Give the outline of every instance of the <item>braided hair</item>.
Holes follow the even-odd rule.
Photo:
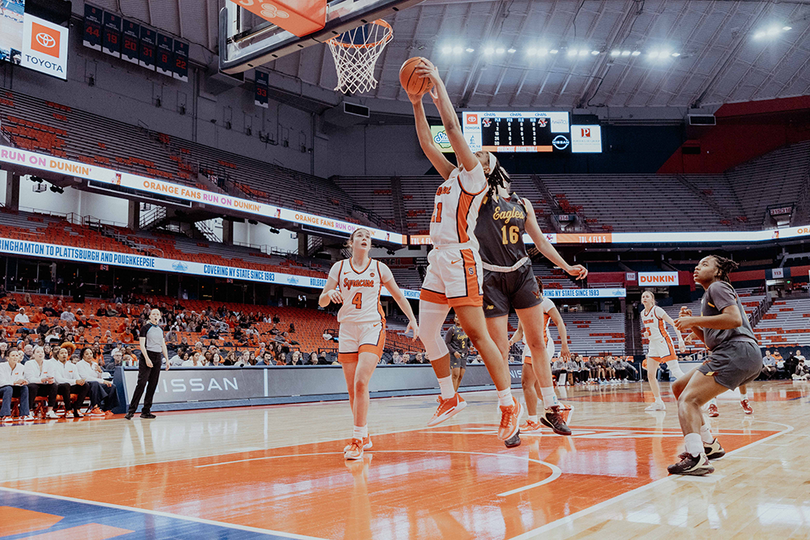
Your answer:
[[[498,187],[505,186],[505,184],[511,183],[511,178],[509,174],[500,164],[496,156],[490,152],[485,152],[489,160],[489,165],[490,171],[487,177],[487,181],[489,188],[487,196],[490,197],[497,192]]]
[[[722,257],[718,255],[711,255],[715,262],[719,270],[718,277],[719,279],[730,283],[729,274],[738,268],[739,264],[732,260],[727,258]]]

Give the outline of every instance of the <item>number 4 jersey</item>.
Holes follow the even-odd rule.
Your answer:
[[[347,322],[356,323],[369,323],[384,321],[384,314],[380,301],[380,296],[382,285],[382,272],[391,273],[386,265],[370,258],[366,267],[362,269],[355,269],[352,264],[351,259],[345,259],[334,264],[330,271],[329,276],[338,282],[338,289],[342,296],[343,302],[337,317],[339,323]]]
[[[479,216],[475,230],[475,235],[479,242],[479,253],[484,264],[510,268],[528,255],[523,240],[527,213],[523,200],[514,193],[508,198],[500,197],[496,195],[486,196],[479,210]]]

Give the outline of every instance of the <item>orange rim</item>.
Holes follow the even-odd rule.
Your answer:
[[[393,38],[393,30],[390,24],[383,19],[379,19],[366,24],[375,24],[388,30],[388,32],[382,39],[369,43],[362,44],[346,43],[339,41],[337,36],[329,39],[327,43],[347,48],[358,48],[356,49],[371,48],[386,43]]]

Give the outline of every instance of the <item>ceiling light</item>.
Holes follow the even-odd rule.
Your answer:
[[[675,52],[670,55],[675,58],[676,58],[682,55],[680,54],[682,53]]]
[[[570,56],[576,56],[578,52],[576,49],[570,49],[567,51],[567,55]]]
[[[448,46],[444,46],[443,48],[442,46],[441,52],[444,54],[450,54],[452,51],[452,47]]]
[[[484,54],[487,55],[491,55],[495,53],[495,49],[491,47],[488,47],[484,49]]]
[[[626,57],[631,55],[631,51],[626,50],[621,52],[621,56]]]
[[[581,49],[579,52],[579,56],[584,56],[588,55],[588,51],[585,49]]]
[[[766,33],[770,36],[773,36],[778,34],[780,30],[776,27],[771,27],[773,28],[769,28]]]
[[[537,53],[541,56],[545,56],[550,52],[546,49],[540,49]],[[556,54],[556,52],[558,51],[554,50],[554,54]]]
[[[639,51],[634,51],[630,54],[633,56],[638,56],[642,53]]]
[[[600,51],[596,50],[592,50],[590,54],[595,56],[600,54]]]
[[[551,54],[558,54],[558,49],[552,49],[548,52]]]
[[[766,33],[762,31],[761,31],[754,33],[754,38],[756,39],[760,39],[766,36]]]
[[[657,58],[659,55],[658,51],[653,51],[649,53],[648,52],[648,56],[653,59]]]
[[[505,49],[501,47],[497,48],[496,48],[495,52],[498,54],[502,54],[505,53]]]
[[[784,26],[783,28],[782,26],[782,31],[788,31],[792,29],[792,27],[788,26]]]
[[[526,54],[529,56],[534,56],[537,54],[537,50],[534,48],[529,48],[528,50],[527,48]]]
[[[464,49],[460,46],[457,46],[453,48],[453,53],[456,54],[460,54],[462,53]]]
[[[667,50],[660,53],[660,56],[662,59],[667,57],[671,55],[670,51]]]
[[[466,51],[468,53],[472,53],[476,50],[473,48],[467,48]]]
[[[615,50],[611,51],[610,55],[613,57],[617,57],[617,56],[621,55],[621,51],[617,49],[618,50]]]
[[[511,48],[507,50],[508,53],[513,54],[517,51],[515,50],[517,49]]]

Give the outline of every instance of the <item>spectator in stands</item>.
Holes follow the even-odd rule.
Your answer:
[[[556,380],[560,381],[560,375],[566,375],[567,380],[567,369],[566,362],[559,357],[553,362],[552,367],[552,375]],[[566,381],[562,380],[559,384],[561,385],[565,385]]]
[[[267,351],[265,351],[261,358],[262,358],[261,363],[260,361],[259,365],[263,365],[272,366],[276,365],[273,356],[271,352]]]
[[[33,353],[33,347],[34,346],[29,343],[28,343],[24,345],[23,350],[23,357],[22,362],[23,364],[27,363],[30,358],[32,357]]]
[[[806,359],[803,355],[801,350],[796,350],[794,354],[794,358],[795,356],[798,361],[805,361]]]
[[[8,357],[8,352],[9,350],[8,343],[4,341],[0,342],[0,362],[3,362],[7,361]]]
[[[101,317],[105,317],[109,316],[107,308],[105,303],[102,303],[96,312],[96,316]]]
[[[401,361],[400,354],[397,350],[392,353],[391,362],[393,364],[398,364],[402,363]]]
[[[272,320],[274,324],[274,326],[280,323],[281,321],[278,315],[279,314],[274,314]]]
[[[74,418],[81,418],[82,416],[79,410],[83,404],[90,390],[90,386],[79,376],[77,366],[69,361],[69,352],[67,348],[59,348],[54,359],[49,361],[52,365],[53,375],[58,386],[58,393],[62,395],[66,413],[70,409]],[[70,401],[71,394],[75,394],[77,399]]]
[[[289,365],[301,365],[303,364],[300,351],[296,350],[289,354],[288,366]]]
[[[26,313],[25,308],[21,307],[18,312],[14,319],[14,323],[21,325],[29,324],[30,322],[29,318]]]
[[[769,380],[773,378],[777,375],[776,359],[772,356],[769,350],[765,350],[765,355],[763,359],[763,367],[761,373],[761,375],[765,380]]]
[[[401,363],[404,364],[409,364],[410,362],[410,357],[409,353],[405,352],[401,357]]]
[[[19,411],[22,419],[26,421],[31,421],[34,419],[30,412],[29,403],[30,403],[28,383],[24,376],[24,368],[19,362],[22,355],[21,351],[15,350],[10,352],[7,362],[0,363],[0,398],[2,398],[2,405],[0,408],[0,420],[5,423],[16,421],[11,416],[11,401],[13,397],[19,398]]]
[[[44,347],[38,346],[32,350],[31,359],[25,364],[24,371],[24,377],[28,381],[29,393],[29,400],[30,408],[34,409],[36,398],[40,396],[48,398],[45,417],[51,419],[59,418],[53,410],[56,405],[58,387],[55,379],[53,375],[50,363],[46,365],[45,358]],[[69,388],[66,388],[67,395],[63,394],[66,403],[70,403]]]
[[[273,325],[269,331],[270,334],[273,335],[277,335],[280,333],[278,329],[277,328],[276,323],[273,323]]]
[[[51,317],[56,317],[60,316],[60,312],[59,314],[54,308],[52,302],[47,302],[45,308],[44,306],[43,312],[46,316]]]
[[[0,314],[0,325],[5,326],[9,325],[13,322],[12,321],[11,317],[6,313],[8,312],[3,312],[1,313]]]
[[[810,368],[805,364],[805,360],[801,359],[798,363],[795,371],[792,378],[798,380],[807,380],[810,375]]]
[[[77,364],[78,372],[80,378],[86,381],[90,386],[91,407],[92,407],[91,415],[96,416],[104,416],[109,418],[113,415],[112,409],[118,406],[118,398],[117,391],[112,382],[103,379],[99,371],[94,366],[94,354],[92,348],[86,347],[81,351],[80,360]]]
[[[619,357],[618,363],[620,368],[622,369],[625,376],[624,378],[634,381],[638,380],[638,370],[629,362],[625,359]]]
[[[293,322],[291,322],[289,326],[289,330],[288,331],[290,334],[295,333],[295,327]]]
[[[791,354],[785,362],[784,366],[789,375],[792,376],[795,372],[796,368],[799,364],[799,360],[798,356],[801,356],[801,351],[797,350],[794,354]]]
[[[63,321],[70,322],[74,322],[76,321],[76,317],[74,313],[72,312],[72,308],[71,306],[67,306],[67,308],[61,313],[60,318]]]
[[[14,312],[19,311],[20,307],[17,303],[15,298],[13,297],[12,296],[6,308],[7,311]]]
[[[579,362],[579,356],[575,356],[577,357],[573,357],[565,363],[565,368],[568,373],[570,380],[570,385],[577,385],[580,381],[580,374],[581,368]]]

